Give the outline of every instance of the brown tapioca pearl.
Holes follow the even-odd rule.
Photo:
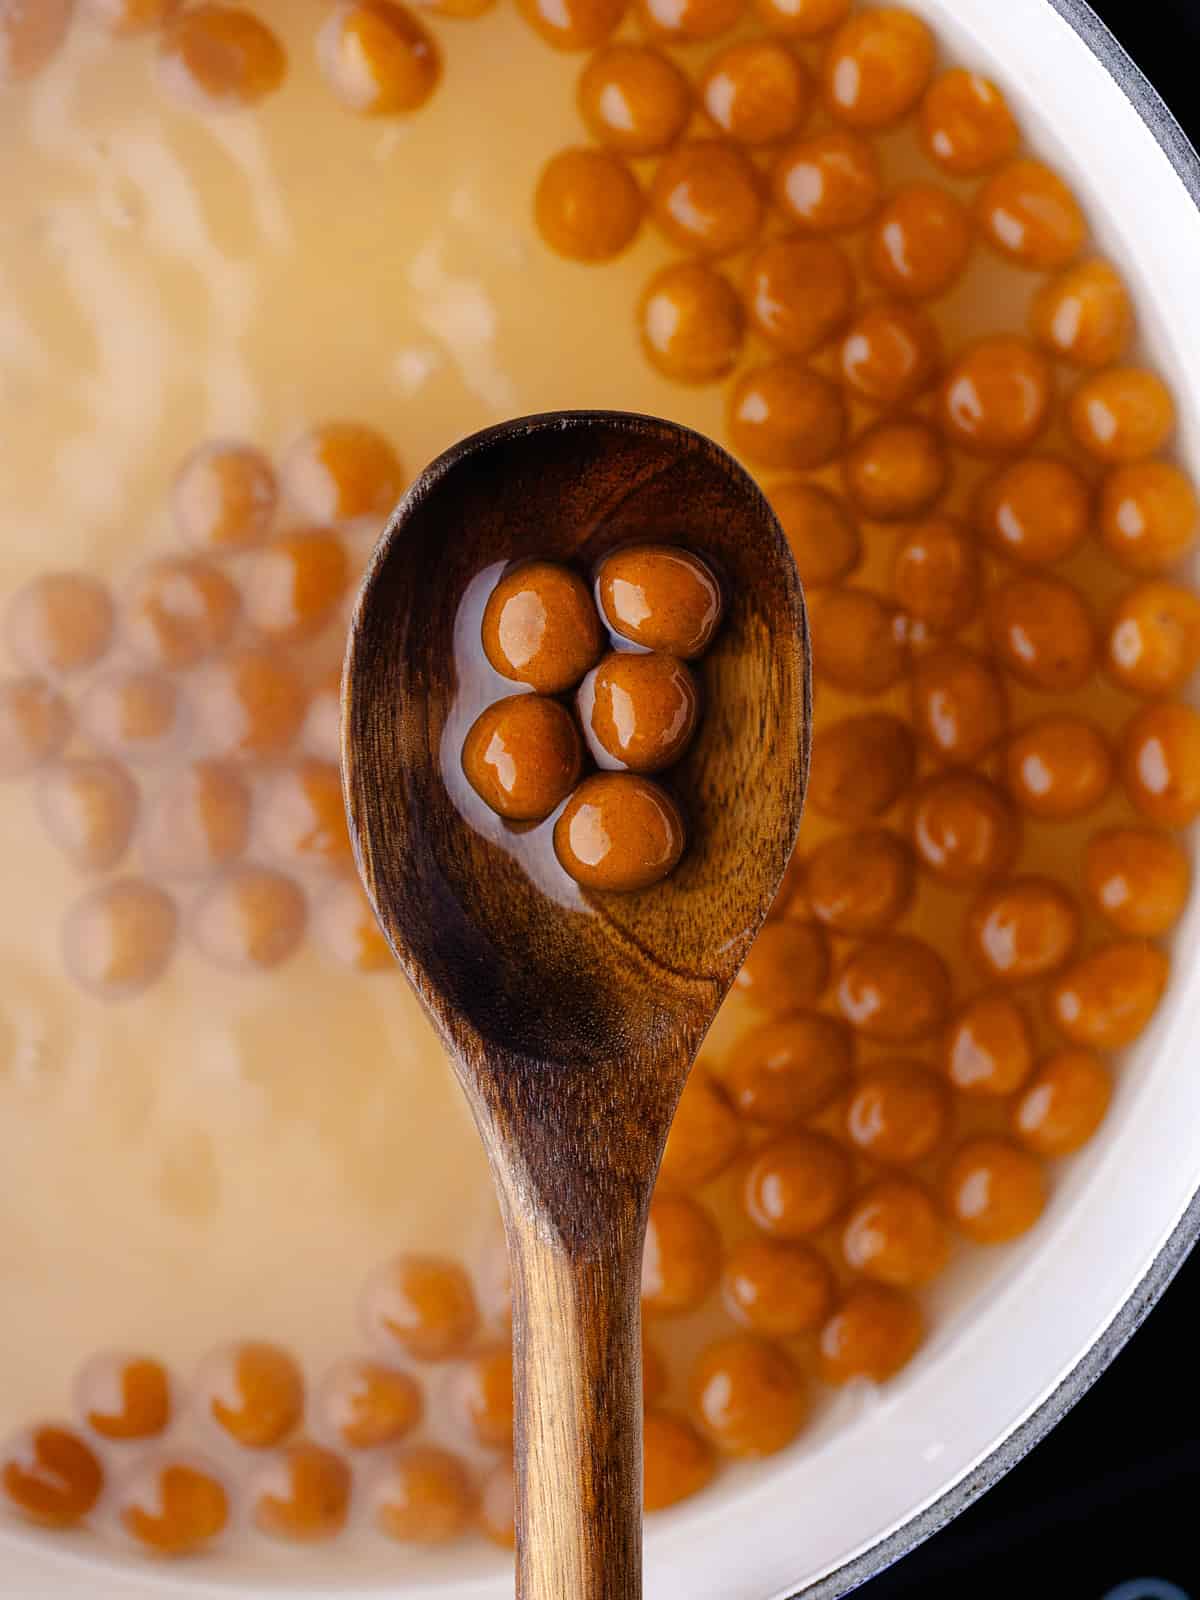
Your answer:
[[[1012,1109],[1012,1132],[1033,1154],[1052,1159],[1073,1153],[1092,1137],[1107,1112],[1112,1090],[1110,1074],[1100,1059],[1087,1049],[1063,1049],[1041,1063],[1036,1073]]]
[[[791,1125],[825,1108],[848,1083],[854,1059],[854,1041],[850,1030],[836,1019],[813,1012],[793,1016],[758,1027],[738,1040],[722,1078],[736,1111],[749,1122],[778,1127]]]
[[[1132,1043],[1149,1023],[1165,988],[1169,973],[1169,958],[1153,944],[1137,940],[1123,940],[1104,945],[1078,961],[1057,980],[1049,996],[1050,1017],[1061,1033],[1073,1044],[1114,1051]]]
[[[1008,1242],[1026,1231],[1037,1221],[1045,1205],[1046,1187],[1044,1172],[1038,1159],[1006,1138],[978,1137],[965,1140],[953,1155],[943,1179],[944,1202],[958,1229],[979,1245]]]
[[[730,30],[739,22],[745,9],[746,0],[634,0],[639,22],[644,30],[653,37],[669,39],[680,43],[712,39]]]
[[[571,714],[559,702],[534,694],[520,694],[497,701],[483,711],[468,732],[462,751],[462,769],[473,789],[493,811],[512,820],[540,821],[567,797],[578,780],[582,766],[582,745]]]
[[[763,1238],[751,1239],[736,1244],[727,1255],[722,1276],[723,1299],[730,1316],[745,1328],[769,1338],[788,1338],[820,1327],[831,1306],[835,1289],[832,1271],[823,1256],[810,1246]]]
[[[336,533],[314,530],[293,532],[275,539],[257,556],[246,584],[245,611],[252,626],[274,642],[291,643],[312,637],[329,621],[350,579],[350,569],[345,547]]]
[[[859,1075],[846,1112],[846,1131],[857,1148],[873,1159],[887,1163],[907,1164],[923,1159],[937,1147],[947,1131],[951,1115],[950,1097],[944,1084],[920,1064],[896,1060],[873,1065]]]
[[[252,1523],[259,1531],[275,1538],[300,1543],[312,1543],[335,1537],[345,1528],[350,1506],[352,1475],[349,1466],[335,1453],[309,1441],[297,1441],[261,1463],[252,1476],[249,1493]]]
[[[972,502],[973,519],[981,535],[999,553],[1029,564],[1053,563],[1075,550],[1088,534],[1091,516],[1091,493],[1085,478],[1068,463],[1054,456],[1031,456],[997,470],[981,483]]]
[[[737,1334],[712,1342],[697,1358],[689,1377],[689,1392],[692,1408],[703,1431],[722,1454],[746,1459],[774,1454],[792,1441],[807,1418],[808,1400],[802,1373],[783,1349],[753,1334]]]
[[[578,105],[591,136],[621,154],[633,157],[657,154],[668,148],[684,130],[692,109],[692,89],[686,74],[662,51],[646,45],[618,43],[596,52],[585,66],[579,78]]]
[[[236,771],[221,762],[203,760],[187,765],[171,775],[156,794],[147,814],[140,848],[150,871],[167,876],[192,877],[233,861],[243,853],[249,834],[251,803],[249,789]]]
[[[804,231],[820,233],[842,232],[859,228],[875,214],[882,200],[882,176],[876,149],[870,141],[853,133],[831,132],[793,142],[780,153],[772,169],[771,180],[775,202],[786,217]]]
[[[161,889],[131,878],[105,884],[74,904],[67,913],[62,934],[63,957],[68,973],[81,986],[102,999],[126,999],[140,992],[163,975],[174,951],[179,917],[173,900]]]
[[[966,929],[967,950],[987,975],[1000,981],[1029,982],[1059,971],[1074,956],[1081,934],[1081,914],[1075,896],[1051,879],[1031,875],[1017,877],[983,893],[971,906]]]
[[[1008,697],[1001,674],[981,656],[960,646],[943,645],[915,659],[912,674],[912,712],[916,729],[937,756],[951,764],[970,765],[1002,739],[1008,724]]]
[[[504,1549],[514,1550],[516,1545],[515,1512],[515,1484],[513,1468],[509,1462],[500,1462],[489,1470],[481,1482],[479,1494],[479,1520],[481,1531],[490,1542]]]
[[[537,227],[547,245],[559,255],[578,261],[597,262],[614,258],[630,244],[641,225],[644,203],[639,184],[620,156],[610,151],[574,147],[556,154],[544,167],[535,192],[534,211]]]
[[[70,732],[71,718],[67,704],[60,694],[41,678],[27,676],[0,680],[0,778],[18,777],[34,770],[55,755],[64,745]]]
[[[191,909],[190,934],[200,953],[213,964],[233,973],[260,972],[276,968],[295,954],[304,935],[308,910],[303,892],[289,877],[269,869],[246,865],[233,867],[212,883]]]
[[[683,1419],[658,1410],[646,1412],[643,1424],[643,1508],[649,1512],[665,1509],[697,1493],[710,1482],[716,1472],[716,1463],[712,1447]]]
[[[848,1266],[865,1277],[898,1288],[914,1288],[929,1282],[942,1270],[948,1256],[948,1242],[940,1214],[929,1193],[920,1185],[906,1178],[887,1178],[869,1185],[856,1199],[842,1231],[842,1254]]]
[[[264,845],[273,856],[286,864],[336,870],[348,869],[353,863],[338,766],[309,757],[275,775],[266,793],[260,820]]]
[[[1005,669],[1028,688],[1062,694],[1081,687],[1093,674],[1098,648],[1096,629],[1090,612],[1077,588],[1066,580],[1033,573],[1015,577],[991,590],[986,601],[986,622],[992,650]]]
[[[601,773],[583,780],[554,824],[554,848],[561,867],[584,888],[619,893],[640,891],[663,881],[676,867],[686,845],[686,831],[679,809],[669,794],[652,780],[633,773]]]
[[[540,694],[555,694],[573,687],[599,659],[605,642],[593,600],[581,578],[570,569],[543,561],[524,562],[502,576],[488,599],[482,623],[482,647],[495,671],[514,681],[526,683]]]
[[[1156,574],[1172,566],[1193,548],[1200,526],[1200,501],[1189,478],[1171,463],[1151,461],[1116,468],[1104,476],[1100,491],[1098,521],[1099,534],[1109,554],[1122,566],[1135,573]]]
[[[1070,716],[1050,716],[1033,722],[1012,737],[1005,753],[1005,775],[1010,794],[1021,810],[1044,821],[1063,821],[1083,815],[1095,808],[1109,794],[1115,775],[1115,761],[1104,734],[1086,719]]]
[[[1186,907],[1191,885],[1191,867],[1187,853],[1171,836],[1145,828],[1125,827],[1106,830],[1093,836],[1086,848],[1084,862],[1084,888],[1094,907],[1122,933],[1138,937],[1153,937],[1169,931]]]
[[[828,43],[822,70],[826,103],[834,118],[855,128],[874,130],[899,122],[914,108],[931,80],[937,50],[931,31],[917,16],[898,8],[880,8],[853,17],[844,22]]]
[[[79,718],[82,728],[97,745],[117,752],[133,763],[152,763],[163,759],[177,748],[181,730],[181,696],[175,681],[155,672],[134,670],[110,674],[93,684],[79,705]]]
[[[52,1423],[31,1426],[8,1441],[0,1452],[0,1493],[3,1503],[23,1517],[47,1527],[65,1528],[76,1524],[89,1514],[100,1497],[104,1479],[103,1469],[96,1453],[70,1428]]]
[[[88,20],[98,23],[117,35],[125,36],[152,30],[170,19],[178,10],[183,0],[82,0],[81,12]]]
[[[854,439],[843,460],[843,475],[848,496],[862,513],[879,521],[913,517],[927,510],[941,496],[949,480],[950,464],[945,447],[933,428],[917,419],[879,421]]]
[[[819,1373],[825,1382],[836,1387],[861,1378],[877,1383],[885,1382],[903,1367],[919,1347],[924,1331],[921,1313],[915,1301],[901,1290],[879,1283],[854,1284],[821,1330],[819,1342]]]
[[[226,644],[232,633],[241,603],[236,587],[219,569],[201,560],[169,558],[151,563],[132,583],[124,604],[125,633],[140,657],[157,668],[174,669],[190,666]]]
[[[944,960],[928,943],[910,936],[892,935],[865,941],[847,959],[836,983],[836,997],[843,1016],[866,1037],[890,1044],[914,1042],[937,1031],[946,1020],[951,1000],[951,979]]]
[[[303,515],[319,525],[349,522],[368,516],[381,516],[391,510],[404,485],[403,467],[389,441],[376,430],[363,424],[336,421],[319,424],[291,444],[282,467],[285,491]]]
[[[519,8],[524,18],[548,43],[561,50],[590,50],[604,44],[619,24],[627,9],[628,0],[519,0]]]
[[[813,37],[831,30],[844,21],[852,6],[852,0],[754,0],[755,12],[766,27],[773,32],[798,37]]]
[[[871,275],[886,291],[918,299],[933,298],[945,293],[963,274],[972,248],[971,224],[967,212],[951,193],[933,184],[914,182],[901,186],[889,198],[873,222],[867,245],[866,264]]]
[[[1123,731],[1120,754],[1121,777],[1126,791],[1135,807],[1150,820],[1169,827],[1186,827],[1200,812],[1200,714],[1188,706],[1157,701],[1134,714]]]
[[[254,105],[281,87],[287,71],[287,56],[281,43],[268,27],[245,9],[207,2],[190,8],[171,22],[163,34],[158,57],[160,82],[171,94],[196,109],[209,112],[236,109]]]
[[[299,730],[305,710],[305,692],[295,672],[282,656],[262,648],[238,648],[205,669],[195,687],[193,701],[203,741],[214,755],[262,758],[276,757],[285,753]]]
[[[671,243],[686,251],[709,257],[731,255],[751,244],[761,229],[765,210],[759,171],[740,147],[717,139],[686,140],[663,155],[656,169],[649,190],[649,214]]]
[[[32,580],[10,598],[5,618],[5,638],[15,662],[31,672],[68,675],[94,665],[108,650],[114,633],[115,610],[109,592],[102,583],[84,575],[65,572],[48,573]]]
[[[340,101],[354,111],[373,117],[414,111],[431,97],[442,73],[440,56],[434,37],[408,9],[389,0],[343,0],[332,9],[317,35],[317,59],[323,75]]]
[[[690,743],[699,717],[699,690],[690,669],[672,655],[659,652],[639,653],[615,651],[606,656],[590,676],[579,696],[582,711],[585,690],[590,687],[591,708],[586,723],[602,750],[632,771],[656,772],[677,763]]]
[[[79,1373],[74,1386],[75,1408],[83,1423],[95,1433],[108,1440],[123,1441],[155,1437],[165,1432],[172,1417],[171,1382],[166,1368],[154,1358],[109,1351],[92,1358]]]
[[[643,350],[651,364],[665,376],[681,383],[708,383],[727,375],[737,363],[743,341],[745,317],[740,298],[728,280],[714,269],[700,262],[683,262],[666,267],[650,280],[639,305],[638,320]]]
[[[504,1344],[483,1351],[466,1361],[455,1377],[454,1404],[463,1425],[475,1442],[488,1449],[504,1450],[512,1447],[514,1423],[513,1373],[511,1346]]]
[[[770,468],[800,470],[820,466],[834,457],[842,447],[847,427],[846,407],[836,386],[792,359],[781,359],[747,370],[732,389],[728,428],[736,449],[754,464]]]
[[[700,1070],[695,1070],[688,1079],[669,1132],[658,1176],[658,1185],[665,1190],[682,1190],[700,1187],[727,1169],[742,1147],[742,1133],[734,1113],[718,1087]]]
[[[282,1347],[263,1341],[242,1341],[214,1351],[203,1361],[197,1376],[195,1390],[199,1412],[244,1447],[260,1450],[280,1443],[294,1430],[303,1417],[305,1401],[304,1377],[295,1359]]]
[[[851,573],[861,560],[862,544],[858,529],[845,503],[826,489],[797,480],[788,480],[769,485],[769,499],[790,546],[802,583],[808,588],[837,581]]]
[[[107,760],[79,759],[66,762],[46,774],[39,785],[38,804],[40,815],[52,839],[76,866],[86,870],[103,870],[116,866],[128,849],[139,807],[139,792],[136,784],[122,766]]]
[[[1111,618],[1105,645],[1105,664],[1111,676],[1129,692],[1148,696],[1167,695],[1183,687],[1200,662],[1200,599],[1193,590],[1162,580],[1149,580],[1125,592]]]
[[[1062,271],[1043,285],[1031,300],[1030,329],[1038,343],[1058,358],[1081,367],[1104,367],[1121,359],[1132,337],[1134,320],[1131,302],[1120,276],[1108,262],[1094,258]]]
[[[721,1256],[721,1236],[714,1220],[700,1205],[682,1195],[663,1194],[655,1197],[651,1204],[642,1262],[641,1295],[643,1310],[649,1315],[670,1315],[695,1310],[709,1294],[718,1279]]]
[[[920,137],[927,156],[948,174],[960,178],[980,176],[1013,157],[1020,142],[1020,131],[1002,92],[991,81],[964,69],[953,69],[940,75],[930,86],[922,100],[919,117]]]
[[[253,446],[235,441],[213,441],[200,446],[184,461],[175,478],[171,496],[172,517],[183,542],[197,549],[222,552],[257,544],[267,535],[277,505],[278,489],[275,473],[268,458]]]
[[[357,973],[368,974],[394,970],[394,960],[371,906],[356,881],[350,880],[335,885],[321,900],[313,913],[317,934],[330,956],[344,966]]]
[[[907,404],[934,381],[942,362],[941,332],[922,308],[902,301],[878,300],[858,312],[845,334],[838,354],[841,379],[858,400],[890,410]]]
[[[975,198],[975,218],[985,238],[997,251],[1025,268],[1047,270],[1064,267],[1080,253],[1087,235],[1087,223],[1073,194],[1060,177],[1042,162],[1030,159],[1017,159],[1008,164],[982,185]]]
[[[820,928],[792,917],[769,923],[759,932],[735,981],[735,987],[758,1009],[774,1015],[782,1015],[818,1000],[829,979],[830,957],[828,939]]]
[[[1092,457],[1111,466],[1141,462],[1164,447],[1175,427],[1175,405],[1169,389],[1155,373],[1136,367],[1113,367],[1082,380],[1068,398],[1065,410],[1066,425],[1077,443]]]
[[[833,242],[819,238],[781,237],[761,244],[751,257],[747,267],[744,291],[750,322],[767,340],[789,355],[804,356],[834,336],[846,322],[852,310],[856,293],[855,272],[846,254]]]
[[[810,914],[837,934],[858,935],[883,932],[905,913],[913,897],[915,876],[912,852],[902,839],[883,828],[844,832],[818,846],[809,857],[806,881]]]
[[[979,340],[964,351],[948,371],[939,395],[939,410],[942,426],[952,441],[966,452],[981,456],[1014,454],[1029,448],[1047,425],[1054,394],[1054,374],[1049,362],[1029,341],[1010,335],[998,335]]]
[[[399,1441],[414,1429],[424,1413],[422,1388],[410,1374],[373,1360],[356,1358],[341,1362],[328,1373],[320,1385],[318,1408],[324,1426],[340,1445],[353,1450],[370,1449]]]
[[[920,864],[946,882],[956,886],[972,886],[1006,874],[1015,862],[1021,842],[1021,822],[1008,797],[991,781],[971,772],[948,772],[929,779],[914,792],[910,820],[911,838]]]
[[[362,1320],[369,1336],[386,1349],[398,1346],[420,1360],[447,1360],[462,1354],[474,1337],[480,1318],[471,1279],[457,1262],[442,1257],[407,1254],[398,1256],[378,1267],[366,1282],[361,1305]]]
[[[952,517],[930,516],[903,530],[892,559],[892,592],[902,613],[932,632],[953,632],[970,621],[978,608],[981,586],[980,565],[975,544],[964,524]]]
[[[908,652],[902,616],[881,597],[865,589],[830,586],[819,590],[808,599],[814,673],[816,677],[852,694],[867,695],[879,694],[894,686],[904,675],[908,665]]]
[[[665,1360],[655,1346],[651,1344],[643,1327],[641,1339],[642,1369],[642,1397],[645,1406],[651,1406],[662,1397],[668,1386],[668,1374]]]
[[[441,1544],[455,1540],[469,1528],[478,1500],[466,1466],[458,1456],[433,1446],[417,1446],[395,1456],[374,1486],[373,1519],[377,1528],[390,1538],[404,1543]]]
[[[702,108],[723,133],[739,142],[751,146],[767,145],[795,135],[807,117],[811,101],[811,88],[807,71],[797,56],[787,47],[771,40],[744,41],[724,49],[707,64],[698,89]]]
[[[751,1221],[766,1234],[783,1239],[801,1238],[829,1224],[844,1208],[852,1192],[853,1174],[850,1158],[839,1144],[821,1132],[799,1131],[758,1148],[746,1172],[742,1195],[744,1210]]]
[[[231,1511],[229,1494],[217,1470],[200,1458],[161,1454],[142,1459],[127,1478],[118,1485],[113,1504],[116,1521],[123,1533],[146,1553],[161,1557],[180,1557],[194,1554],[212,1543],[227,1528]]]
[[[847,823],[863,822],[886,813],[910,784],[916,768],[916,749],[910,728],[897,717],[881,713],[845,719],[818,729],[813,739],[807,801],[818,814]]]
[[[602,561],[596,580],[596,597],[605,622],[613,631],[647,649],[689,660],[705,652],[720,622],[723,604],[720,587],[709,565],[690,551],[667,545],[639,545],[616,550]]]
[[[41,71],[56,54],[66,36],[71,18],[73,0],[37,0],[32,5],[25,0],[5,0],[0,6],[0,85],[29,79]]]
[[[984,995],[970,1002],[954,1019],[947,1032],[944,1048],[944,1065],[949,1079],[957,1090],[969,1096],[1005,1096],[1020,1088],[1033,1070],[1034,1050],[1032,1034],[1025,1014],[1012,1000],[1000,995]]]

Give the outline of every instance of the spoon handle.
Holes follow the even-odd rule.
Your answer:
[[[517,1600],[638,1600],[642,1592],[642,1413],[640,1327],[641,1222],[632,1215],[581,1256],[573,1255],[543,1222],[509,1213],[509,1248],[513,1279],[516,1460]]]

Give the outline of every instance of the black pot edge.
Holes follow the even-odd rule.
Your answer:
[[[869,1549],[809,1586],[789,1593],[788,1600],[839,1600],[886,1570],[959,1515],[1023,1459],[1070,1410],[1114,1360],[1160,1298],[1200,1237],[1200,1191],[1197,1187],[1184,1214],[1126,1302],[1052,1394],[975,1467],[937,1499]],[[1100,61],[1153,135],[1187,193],[1200,208],[1200,155],[1153,85],[1086,0],[1046,0]]]

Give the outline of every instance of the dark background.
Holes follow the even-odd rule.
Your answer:
[[[1078,1405],[1032,1454],[961,1517],[896,1566],[858,1591],[861,1600],[996,1600],[1102,1600],[1122,1584],[1119,1600],[1173,1600],[1170,1584],[1194,1600],[1200,1595],[1200,1250],[1189,1259],[1139,1333]],[[1169,105],[1194,143],[1200,145],[1200,0],[1090,0]]]

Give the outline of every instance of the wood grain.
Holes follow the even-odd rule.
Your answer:
[[[343,698],[344,773],[350,826],[362,878],[397,959],[429,1010],[468,1097],[497,1179],[513,1268],[517,1444],[518,1592],[527,1600],[630,1600],[640,1593],[641,1453],[639,1279],[647,1209],[667,1130],[692,1060],[772,901],[795,841],[807,772],[810,702],[807,630],[796,569],[779,526],[752,480],[710,440],[666,422],[622,413],[578,412],[522,419],[469,438],[428,467],[396,509],[369,568],[350,633]],[[589,897],[590,914],[565,909],[540,894],[511,857],[470,828],[449,800],[438,766],[442,731],[456,691],[452,625],[467,583],[493,561],[539,556],[591,569],[607,550],[638,540],[684,544],[710,560],[727,589],[727,613],[711,652],[698,664],[705,709],[700,734],[670,781],[689,818],[689,850],[672,878],[640,894]]]

